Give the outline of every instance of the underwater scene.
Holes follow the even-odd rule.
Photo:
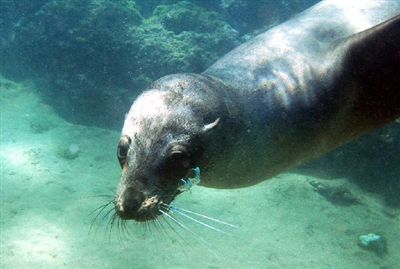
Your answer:
[[[125,269],[172,268],[210,269],[225,268],[347,268],[400,269],[400,0],[91,0],[0,0],[0,154],[1,168],[0,191],[0,269],[73,268]]]

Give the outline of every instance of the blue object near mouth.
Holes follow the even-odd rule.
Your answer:
[[[179,185],[178,188],[179,191],[183,192],[191,189],[192,186],[195,185],[199,184],[201,180],[200,175],[200,168],[198,167],[192,168],[193,172],[194,170],[195,176],[192,178],[184,178],[180,179]]]

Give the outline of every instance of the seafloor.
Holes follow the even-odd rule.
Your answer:
[[[89,214],[108,200],[101,195],[111,195],[118,184],[120,170],[115,157],[115,147],[120,133],[103,129],[70,124],[56,115],[50,107],[41,103],[32,86],[1,79],[0,99],[1,115],[1,180],[0,269],[71,268],[141,268],[329,268],[399,268],[400,260],[400,211],[386,206],[376,194],[366,192],[344,179],[330,180],[291,173],[284,174],[255,186],[236,190],[215,190],[197,186],[177,199],[176,205],[221,219],[239,226],[235,228],[217,226],[230,234],[222,234],[182,219],[189,232],[174,224],[172,228],[166,223],[142,227],[132,223],[124,230],[116,224],[110,230],[106,219],[99,218],[90,231],[91,223],[96,214]],[[358,247],[358,236],[372,232],[385,236],[388,250],[379,254]],[[326,192],[316,190],[316,186],[333,186],[333,190],[343,190],[339,196],[326,196]],[[71,155],[65,150],[70,147],[77,152]]]

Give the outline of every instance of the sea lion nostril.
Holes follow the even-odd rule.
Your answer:
[[[144,196],[142,193],[136,192],[135,193],[131,192],[127,192],[123,195],[116,201],[115,206],[116,213],[122,218],[125,219],[131,219],[136,215],[140,208],[144,200]]]

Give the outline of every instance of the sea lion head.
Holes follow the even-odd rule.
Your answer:
[[[150,89],[141,94],[135,101],[126,117],[117,150],[117,156],[122,169],[122,174],[114,203],[116,212],[121,219],[132,219],[138,221],[146,221],[154,219],[161,214],[160,209],[164,211],[177,195],[181,193],[179,186],[197,164],[203,149],[201,145],[202,137],[217,124],[218,120],[213,123],[206,124],[207,114],[207,109],[200,104],[196,95],[193,90],[193,78],[174,75],[153,84]]]

